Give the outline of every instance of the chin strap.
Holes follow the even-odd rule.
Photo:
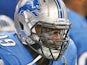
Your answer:
[[[41,59],[43,57],[40,55],[36,57],[31,63],[27,64],[28,65],[34,65],[37,61]],[[67,65],[67,62],[65,57],[63,56],[64,61],[63,65]]]
[[[4,65],[4,61],[0,58],[0,65]]]
[[[64,61],[63,65],[67,65],[67,61],[65,57],[63,55],[63,59]]]
[[[31,63],[27,64],[28,65],[34,65],[37,61],[41,59],[43,57],[40,55],[36,57]]]

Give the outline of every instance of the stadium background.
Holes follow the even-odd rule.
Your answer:
[[[14,18],[14,13],[16,5],[18,1],[19,0],[0,0],[0,15],[6,15],[12,18],[13,20]]]

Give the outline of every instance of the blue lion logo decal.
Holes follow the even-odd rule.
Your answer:
[[[20,6],[18,13],[22,14],[25,10],[29,10],[34,16],[38,16],[37,11],[41,10],[40,9],[39,5],[40,5],[38,1],[39,0],[30,0],[26,2],[25,5],[24,4],[21,8]]]

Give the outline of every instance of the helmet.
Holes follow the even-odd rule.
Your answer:
[[[68,18],[67,20],[66,9],[64,3],[63,4],[62,0],[20,0],[18,4],[17,5],[14,17],[16,30],[17,32],[17,34],[19,38],[25,45],[26,42],[28,46],[33,49],[33,50],[41,55],[46,58],[49,59],[57,60],[58,59],[63,55],[65,50],[66,50],[67,47],[69,42],[68,33],[69,30],[71,25],[69,22]]]
[[[5,15],[0,15],[0,33],[2,31],[6,31],[10,32],[15,31],[15,29],[14,24],[12,19]]]

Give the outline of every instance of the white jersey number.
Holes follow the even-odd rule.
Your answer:
[[[0,45],[5,46],[15,46],[16,44],[14,41],[14,40],[6,38],[9,36],[5,35],[0,35],[0,39],[2,39],[4,40],[0,40]],[[5,38],[6,39],[4,39],[4,38]]]
[[[83,53],[80,57],[78,61],[78,65],[86,65],[87,56],[87,52]]]

